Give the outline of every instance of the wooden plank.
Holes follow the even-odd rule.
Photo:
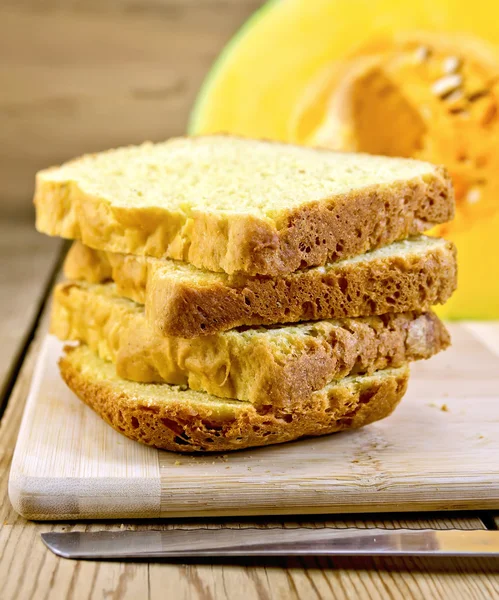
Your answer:
[[[0,4],[0,127],[3,142],[0,146],[0,176],[3,210],[30,213],[35,171],[83,153],[149,140],[159,140],[185,132],[189,112],[202,81],[218,53],[232,35],[261,2],[257,0],[188,2],[184,0],[94,0],[87,2],[45,1],[41,4],[35,0],[20,2],[14,1]]]
[[[60,240],[51,239],[36,232],[32,222],[25,221],[0,219],[0,267],[2,294],[2,318],[0,322],[0,334],[2,341],[0,356],[0,408],[9,386],[9,382],[37,316],[53,271],[60,256],[62,245]]]
[[[361,600],[375,598],[431,599],[491,598],[499,592],[497,563],[490,561],[443,559],[439,560],[407,559],[359,559],[267,561],[261,565],[255,560],[241,560],[228,565],[216,560],[213,564],[78,562],[57,558],[44,547],[38,535],[45,531],[190,527],[246,527],[291,526],[366,527],[376,526],[395,527],[480,528],[484,526],[477,516],[442,515],[403,515],[344,520],[333,517],[305,522],[273,519],[232,519],[221,522],[212,520],[189,520],[112,523],[32,523],[18,516],[12,508],[7,496],[8,472],[26,397],[38,352],[48,324],[46,311],[40,329],[31,346],[15,387],[0,429],[0,585],[3,600],[23,598],[44,598],[50,600],[106,598],[126,599],[163,597],[183,599],[221,600],[311,598],[345,599],[355,597]]]
[[[7,489],[9,467],[23,409],[41,339],[45,336],[48,326],[48,314],[46,310],[41,326],[31,346],[1,424],[0,436],[0,585],[2,600],[25,598],[44,598],[56,600],[67,598],[102,598],[107,597],[136,599],[145,597],[143,592],[148,589],[148,566],[144,564],[137,565],[120,563],[84,563],[64,561],[58,558],[45,548],[39,537],[40,532],[53,528],[27,522],[15,513],[8,502]],[[82,530],[88,527],[80,524],[70,526]],[[68,526],[58,525],[56,530],[64,530]]]
[[[471,322],[466,325],[467,329],[473,333],[477,339],[478,339],[490,349],[495,355],[499,357],[499,322],[492,323],[480,322]],[[499,528],[499,513],[491,514],[489,521],[490,525]]]
[[[492,560],[454,559],[371,559],[351,558],[329,560],[312,558],[274,560],[240,559],[225,565],[221,560],[199,561],[136,563],[69,561],[55,557],[40,542],[39,533],[50,530],[81,531],[137,529],[135,524],[80,524],[38,525],[21,521],[12,524],[3,549],[0,577],[4,600],[33,597],[57,600],[68,598],[133,598],[151,597],[216,599],[221,600],[264,600],[270,598],[321,598],[344,599],[355,597],[361,600],[375,598],[431,598],[436,600],[449,598],[451,593],[458,599],[477,598],[492,598],[499,588],[498,564]],[[481,524],[475,518],[442,520],[437,517],[428,521],[409,520],[409,524],[417,526],[475,528]],[[270,527],[312,525],[299,522],[285,523],[256,521],[241,526]],[[345,527],[345,522],[331,521],[313,522],[319,527]],[[181,522],[168,527],[199,528],[199,523]],[[140,528],[161,529],[165,527],[161,522],[154,522]],[[208,527],[217,528],[221,525],[212,521]],[[377,526],[388,524],[382,520]]]
[[[127,12],[140,13],[145,12],[159,14],[167,13],[173,15],[194,7],[198,10],[208,10],[212,12],[220,10],[255,10],[262,4],[261,0],[149,0],[138,2],[134,0],[86,0],[82,3],[78,0],[43,0],[43,11],[51,12],[56,11],[65,11],[78,13]],[[3,0],[3,6],[31,12],[40,12],[40,0]]]
[[[499,500],[499,358],[464,328],[453,324],[451,331],[454,341],[452,348],[429,361],[414,365],[409,392],[391,417],[358,431],[220,455],[181,456],[136,444],[114,431],[73,395],[62,381],[56,365],[63,344],[50,337],[44,347],[20,435],[12,470],[11,498],[20,514],[35,519],[104,518],[208,516],[342,513],[403,510],[452,510],[498,508]]]

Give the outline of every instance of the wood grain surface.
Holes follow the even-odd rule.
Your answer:
[[[0,336],[2,341],[0,353],[0,414],[18,362],[22,358],[23,350],[35,324],[48,285],[61,253],[62,242],[39,234],[35,231],[32,223],[16,219],[0,218],[0,269],[2,318],[0,320]]]
[[[156,141],[185,132],[189,112],[205,74],[223,46],[250,14],[263,3],[257,0],[86,0],[4,0],[0,5],[0,188],[3,211],[30,213],[35,171],[84,153],[149,140]]]

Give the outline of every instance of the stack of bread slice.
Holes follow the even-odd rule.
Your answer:
[[[363,426],[391,414],[407,388],[410,361],[428,358],[449,345],[449,334],[430,306],[445,302],[456,288],[456,255],[451,242],[421,234],[453,217],[453,191],[444,169],[420,161],[335,152],[225,136],[208,136],[124,148],[85,157],[38,173],[35,198],[38,230],[75,240],[65,260],[66,281],[55,288],[51,331],[61,339],[81,342],[67,347],[59,365],[69,387],[115,429],[140,442],[173,451],[223,451],[276,443]]]

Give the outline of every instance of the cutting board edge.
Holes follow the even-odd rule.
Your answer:
[[[246,506],[242,508],[226,502],[219,508],[199,508],[185,501],[183,508],[179,508],[179,498],[171,498],[171,508],[167,508],[170,501],[164,499],[160,503],[158,493],[151,481],[144,478],[109,478],[104,487],[102,478],[87,478],[84,485],[78,485],[78,480],[71,481],[66,478],[43,478],[24,475],[19,468],[11,471],[9,482],[9,496],[14,509],[22,516],[30,520],[160,518],[169,519],[187,517],[219,517],[267,515],[314,514],[359,514],[375,512],[446,511],[473,510],[486,510],[499,509],[499,478],[492,487],[489,480],[478,487],[475,483],[461,499],[456,500],[455,485],[449,484],[446,488],[440,487],[438,498],[427,498],[424,494],[408,497],[404,486],[397,492],[393,485],[388,493],[382,493],[374,487],[364,499],[345,493],[345,502],[329,501],[323,492],[314,505],[305,502],[304,494],[281,496],[279,507],[270,505],[262,499],[262,490],[257,487],[253,490],[252,504],[246,490]],[[96,489],[100,490],[98,494],[91,492]],[[331,496],[335,493],[331,488]]]
[[[81,489],[73,488],[72,493],[68,493],[68,480],[46,479],[24,475],[18,469],[11,469],[8,487],[9,499],[15,511],[26,519],[33,520],[48,520],[86,518],[117,518],[117,511],[125,518],[156,518],[161,517],[159,485],[155,486],[151,480],[139,478],[116,479],[103,491],[98,494],[82,494]],[[99,482],[98,478],[85,480],[85,488],[91,488],[94,482]],[[121,494],[126,489],[126,495]],[[70,509],[65,511],[64,507]]]
[[[147,519],[166,519],[217,518],[268,516],[284,516],[339,515],[347,514],[354,515],[363,515],[385,513],[442,512],[477,511],[475,499],[463,502],[433,501],[419,504],[414,502],[409,505],[399,504],[388,504],[380,505],[369,503],[353,507],[346,505],[326,505],[319,507],[309,507],[301,506],[270,509],[269,508],[241,509],[225,511],[211,510],[198,510],[163,512],[159,514],[155,512],[127,511],[121,511],[118,517],[115,511],[104,512],[100,511],[59,513],[41,512],[34,511],[35,506],[32,505],[31,510],[17,511],[24,518],[34,521],[108,520]],[[484,500],[481,504],[481,510],[499,510],[499,498]]]

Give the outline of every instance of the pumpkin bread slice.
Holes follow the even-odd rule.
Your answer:
[[[412,159],[341,153],[286,144],[220,135],[173,139],[163,143],[122,148],[87,156],[37,174],[35,195],[36,225],[40,232],[80,240],[94,249],[182,260],[199,268],[213,271],[276,276],[358,255],[400,239],[429,230],[433,225],[449,221],[454,215],[454,197],[451,182],[444,168]]]
[[[284,409],[271,406],[257,407],[251,403],[224,399],[178,386],[130,382],[118,377],[113,365],[100,359],[85,345],[77,347],[68,347],[59,364],[62,377],[74,393],[115,429],[131,439],[159,448],[181,452],[210,451],[227,451],[286,442],[305,436],[317,436],[360,427],[386,417],[394,410],[406,391],[409,374],[408,366],[380,371],[373,374],[346,378],[328,385],[315,393],[302,405]]]
[[[457,270],[455,247],[451,242],[442,239],[421,236],[398,242],[358,257],[333,264],[309,269],[278,278],[265,277],[231,276],[197,269],[185,263],[94,250],[77,242],[72,246],[64,264],[65,275],[71,280],[84,280],[92,283],[114,281],[118,293],[145,305],[147,319],[155,330],[164,335],[190,338],[217,333],[240,326],[266,325],[335,318],[381,315],[386,313],[428,310],[432,305],[444,303],[456,288]]]
[[[61,339],[84,342],[102,358],[115,363],[118,375],[126,379],[141,382],[162,382],[183,385],[221,397],[248,401],[258,406],[269,404],[281,407],[304,403],[314,392],[334,380],[387,368],[399,367],[407,362],[427,358],[449,346],[449,335],[441,321],[432,312],[422,313],[387,314],[381,317],[320,321],[288,326],[234,330],[195,339],[167,337],[155,333],[147,324],[142,306],[117,295],[113,284],[95,285],[80,283],[63,283],[56,287],[52,312],[51,331]]]

